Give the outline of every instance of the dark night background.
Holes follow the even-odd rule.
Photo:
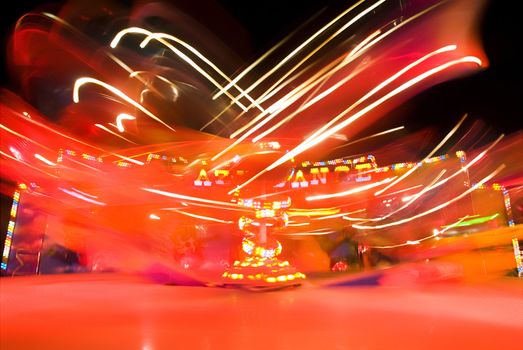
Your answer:
[[[446,131],[463,113],[468,112],[472,118],[481,119],[496,133],[510,133],[521,129],[523,125],[523,69],[517,53],[521,42],[519,36],[523,33],[518,11],[510,7],[511,2],[490,0],[481,21],[481,38],[491,65],[488,69],[472,75],[435,86],[423,92],[391,113],[406,116],[406,126],[415,129],[427,124],[439,126]],[[257,2],[234,0],[201,0],[191,1],[171,1],[180,4],[180,8],[185,9],[204,24],[214,16],[213,8],[219,7],[230,15],[245,31],[248,44],[240,54],[249,62],[251,58],[262,53],[320,10],[324,10],[323,15],[338,14],[352,2],[330,0],[326,1],[302,0],[268,0]],[[9,88],[10,84],[5,65],[5,47],[17,19],[24,14],[41,5],[60,2],[47,1],[19,0],[9,4],[0,16],[0,57],[0,86]],[[11,201],[4,193],[11,193],[9,184],[2,183],[0,248],[4,241]]]

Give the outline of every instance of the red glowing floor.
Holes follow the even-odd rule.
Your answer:
[[[21,278],[1,278],[1,349],[276,349],[520,349],[523,326],[523,284],[517,279],[498,282],[494,285],[466,285],[451,283],[409,287],[340,287],[332,288],[307,286],[275,292],[255,293],[232,289],[171,286],[148,283],[136,277],[109,275],[61,275]]]

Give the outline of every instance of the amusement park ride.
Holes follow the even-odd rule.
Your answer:
[[[482,225],[492,228],[514,225],[508,191],[494,180],[506,165],[482,168],[477,166],[500,139],[480,151],[454,151],[436,156],[439,146],[425,158],[382,166],[371,153],[328,158],[330,144],[355,137],[360,131],[418,90],[460,73],[483,68],[485,59],[467,31],[450,29],[471,22],[479,9],[470,9],[470,2],[415,3],[398,9],[382,0],[370,4],[356,3],[306,39],[244,91],[237,82],[255,67],[255,63],[232,80],[202,53],[179,37],[132,26],[106,37],[102,48],[64,19],[47,12],[35,12],[20,18],[13,36],[12,63],[20,79],[25,100],[7,91],[0,91],[2,177],[16,183],[1,263],[2,275],[20,275],[70,271],[147,271],[155,269],[188,276],[212,285],[284,286],[301,284],[309,273],[363,269],[382,263],[374,254],[393,262],[411,258],[407,249],[473,231]],[[372,30],[358,22],[381,11],[384,16]],[[255,100],[248,94],[258,86],[267,89]],[[337,239],[351,246],[342,253],[337,252]],[[343,36],[352,24],[358,27],[358,35]],[[27,103],[43,104],[53,118]],[[139,46],[127,37],[141,37]]]
[[[2,274],[17,275],[71,271],[71,263],[79,271],[119,270],[120,263],[113,263],[120,255],[111,249],[104,250],[102,240],[135,239],[141,245],[151,244],[150,249],[155,249],[154,242],[159,239],[162,245],[167,245],[176,267],[189,275],[193,272],[199,280],[203,274],[210,285],[234,285],[261,288],[299,285],[306,277],[306,272],[346,271],[349,267],[346,263],[337,264],[327,252],[321,252],[330,262],[302,271],[299,257],[282,253],[287,243],[304,236],[336,236],[343,232],[358,249],[357,270],[370,267],[368,252],[381,249],[386,257],[392,259],[398,250],[423,242],[465,233],[484,223],[493,228],[512,225],[510,202],[507,191],[498,184],[471,185],[464,151],[425,159],[420,162],[400,163],[380,167],[372,155],[312,162],[292,160],[286,173],[275,178],[265,179],[254,186],[232,192],[252,169],[252,163],[243,163],[239,156],[214,169],[210,160],[191,161],[183,156],[154,153],[147,153],[133,160],[145,163],[143,167],[128,161],[110,161],[106,158],[70,150],[60,150],[56,161],[47,167],[59,180],[58,190],[49,190],[55,182],[47,183],[48,189],[36,183],[20,183],[15,191],[2,263]],[[415,206],[415,212],[424,211],[430,201],[419,203],[421,183],[427,176],[439,180],[441,170],[454,171],[455,183],[461,183],[459,189],[448,185],[437,190],[439,198],[451,197],[462,188],[472,189],[449,205],[446,210],[428,214],[410,224],[380,228],[380,235],[368,235],[365,229],[400,212],[408,212]],[[124,184],[102,185],[89,192],[88,182],[74,180],[69,165],[80,163],[128,179],[152,172],[162,182],[140,189],[146,196]],[[208,269],[202,261],[188,260],[184,252],[194,253],[195,247],[205,245],[215,231],[220,236],[240,237],[223,245],[211,247],[230,253],[220,254],[220,262]],[[405,178],[400,191],[392,189],[385,194],[369,195],[368,190],[382,188],[414,169],[416,173]],[[272,153],[279,153],[280,143],[275,141],[256,145],[264,157]],[[47,211],[51,194],[54,201],[54,212]],[[195,228],[207,232],[203,236],[194,233]],[[113,206],[107,206],[104,198],[112,200]],[[49,255],[63,255],[57,260]],[[327,191],[336,195],[320,195]],[[169,177],[157,175],[161,171]]]

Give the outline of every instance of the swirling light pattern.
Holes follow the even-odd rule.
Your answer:
[[[463,0],[447,1],[413,1],[400,6],[388,0],[360,1],[353,4],[297,44],[287,38],[251,62],[242,62],[232,53],[221,50],[219,40],[195,40],[181,24],[172,31],[147,23],[151,16],[171,20],[159,7],[137,4],[127,23],[112,22],[110,16],[92,11],[85,17],[68,7],[56,13],[34,11],[17,22],[9,52],[10,67],[21,88],[16,94],[5,89],[0,92],[2,178],[18,184],[14,206],[24,209],[11,217],[1,267],[4,274],[30,274],[52,265],[50,254],[57,246],[77,254],[76,270],[146,272],[156,269],[216,286],[225,278],[253,286],[303,281],[307,272],[328,272],[335,255],[336,236],[341,235],[359,251],[351,255],[358,263],[336,265],[360,270],[378,266],[369,260],[372,251],[389,251],[388,261],[408,261],[414,253],[420,259],[435,255],[424,244],[476,230],[514,225],[508,188],[521,187],[523,165],[510,156],[523,147],[520,135],[486,140],[480,148],[475,143],[480,131],[472,125],[464,132],[465,117],[438,143],[428,130],[410,134],[395,120],[379,131],[375,126],[386,121],[390,111],[419,92],[441,82],[488,67],[488,62],[471,28],[483,3]],[[280,196],[291,198],[291,207],[256,207],[256,203],[277,203]],[[466,218],[488,218],[461,225]],[[281,220],[265,222],[277,212]],[[521,231],[514,231],[513,236],[521,240]],[[259,226],[254,234],[248,226]]]

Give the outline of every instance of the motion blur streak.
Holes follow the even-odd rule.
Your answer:
[[[428,78],[438,73],[455,65],[467,63],[473,63],[481,67],[481,60],[476,57],[468,56],[457,60],[454,60],[438,66],[423,73],[410,80],[364,108],[347,119],[328,130],[322,133],[314,138],[310,138],[303,142],[278,160],[242,184],[237,186],[236,190],[241,189],[263,174],[281,165],[287,161],[298,155],[336,133],[364,115],[371,110],[383,103],[389,99]],[[336,118],[345,116],[352,109],[348,109],[338,115]],[[231,194],[235,191],[233,190],[228,193]]]
[[[456,45],[449,45],[434,51],[426,55],[407,66],[377,86],[351,106],[347,112],[354,109],[379,91],[410,70],[432,57],[438,54],[451,51],[456,49]],[[317,96],[296,112],[296,114],[304,110],[320,100],[332,92],[352,78],[352,74],[332,86]],[[255,142],[269,134],[286,122],[292,118],[295,114],[292,114],[281,121],[274,126],[252,140]],[[338,116],[329,121],[326,125],[313,133],[308,139],[312,139],[322,133],[344,116],[345,115],[338,115]]]
[[[336,193],[320,195],[306,197],[307,202],[308,201],[312,201],[332,198],[345,196],[364,191],[376,187],[386,184],[394,180],[397,177],[386,178],[385,180],[370,184],[354,188],[354,189]]]
[[[356,225],[351,225],[355,228],[360,229],[373,230],[380,229],[392,226],[396,226],[411,221],[442,209],[459,200],[463,198],[470,193],[475,190],[483,184],[491,179],[502,170],[505,168],[505,164],[501,165],[494,171],[484,178],[480,180],[477,184],[473,186],[459,195],[446,202],[436,206],[428,210],[415,215],[408,218],[385,224],[373,226]]]
[[[83,77],[76,80],[73,89],[73,100],[76,104],[80,102],[79,97],[79,89],[85,84],[95,84],[101,86],[110,91],[130,104],[137,108],[150,117],[156,121],[160,123],[169,129],[175,132],[175,130],[137,102],[113,86],[97,79],[92,78],[88,77]]]
[[[443,138],[440,142],[423,160],[397,179],[382,189],[375,192],[376,196],[383,193],[404,179],[411,174],[417,169],[419,168],[420,164],[424,162],[435,154],[452,136],[458,129],[462,123],[463,123],[467,116],[467,114],[465,114],[449,133]]]

